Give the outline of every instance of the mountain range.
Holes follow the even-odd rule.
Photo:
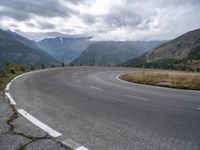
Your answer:
[[[66,62],[64,63],[69,63],[74,59],[80,55],[80,54],[93,42],[89,40],[93,37],[82,37],[78,38],[62,37],[58,37],[54,38],[47,38],[41,41],[37,42],[37,46],[43,50],[47,52],[53,56],[56,60]]]
[[[102,65],[117,65],[128,60],[129,59],[134,58],[139,56],[150,49],[159,45],[163,42],[161,41],[153,41],[149,42],[137,41],[136,42],[130,41],[100,41],[102,42],[97,42],[90,44],[86,50],[77,58],[70,63],[80,65],[78,64],[85,65],[95,64]]]
[[[141,67],[144,65],[147,67],[163,68],[170,69],[183,69],[181,70],[199,68],[200,66],[200,29],[198,29],[186,33],[174,39],[162,44],[159,46],[147,52],[141,56],[140,57],[129,60],[122,65],[126,66]]]
[[[35,42],[28,39],[16,33],[9,30],[1,30],[0,28],[0,66],[1,66],[5,63],[13,63],[31,65],[42,65],[40,64],[48,65],[52,63],[57,63],[57,62],[52,56],[38,48],[35,44]]]
[[[9,30],[0,30],[0,66],[6,62],[13,63],[31,65],[40,65],[42,64],[47,65],[59,63],[62,61],[66,63],[69,63],[77,65],[89,65],[93,64],[100,65],[117,65],[121,64],[125,66],[140,67],[148,67],[169,69],[192,70],[200,68],[200,29],[194,30],[186,33],[172,40],[166,42],[164,41],[96,41],[92,41],[92,37],[78,37],[80,38],[64,37],[48,38],[38,42],[33,41],[26,38],[16,33]]]

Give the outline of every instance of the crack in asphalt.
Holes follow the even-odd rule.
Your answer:
[[[18,113],[14,105],[10,105],[9,103],[9,105],[12,111],[11,117],[10,115],[6,122],[9,126],[9,131],[2,133],[3,134],[18,135],[23,137],[29,140],[30,140],[30,141],[24,144],[19,146],[17,149],[18,150],[24,150],[28,145],[40,140],[45,140],[49,139],[52,140],[57,143],[62,147],[66,148],[68,150],[72,150],[71,148],[66,146],[67,145],[62,144],[62,142],[58,141],[52,137],[47,135],[45,136],[40,136],[42,137],[36,136],[28,135],[24,133],[20,132],[16,132],[14,131],[16,127],[14,127],[16,126],[12,124],[14,120],[16,120],[18,117]]]

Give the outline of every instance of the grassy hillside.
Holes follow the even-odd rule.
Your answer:
[[[88,47],[78,58],[71,62],[74,64],[79,64],[88,65],[93,63],[93,59],[94,61],[94,63],[98,65],[109,65],[107,64],[113,65],[117,65],[131,58],[139,56],[148,50],[162,43],[159,41],[145,42],[121,41],[104,41],[100,42],[97,42],[90,45]]]
[[[142,67],[144,66],[150,68],[154,68],[173,69],[184,70],[199,71],[200,67],[200,29],[192,31],[191,31],[175,39],[165,43],[155,48],[141,56],[137,58],[132,59],[124,63],[123,65],[128,66],[138,67]]]

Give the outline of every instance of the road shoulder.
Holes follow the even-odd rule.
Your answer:
[[[37,127],[32,124],[19,114],[17,112],[14,106],[9,104],[10,103],[6,100],[3,92],[0,92],[0,146],[2,149],[11,150],[23,150],[25,149],[30,150],[34,149],[35,150],[48,150],[52,149],[57,150],[65,150],[69,148],[64,147],[61,143],[57,141],[48,135],[43,131]]]

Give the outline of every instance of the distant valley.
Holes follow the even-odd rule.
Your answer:
[[[72,38],[69,37],[58,37],[54,38],[49,38],[42,40],[38,42],[37,41],[37,46],[46,52],[52,55],[56,60],[61,61],[62,61],[68,64],[69,63],[74,59],[80,55],[91,43],[93,43],[94,42],[90,41],[91,37]]]
[[[153,41],[149,42],[135,41],[137,42],[131,41],[103,41],[99,42],[96,42],[88,46],[88,48],[77,58],[73,61],[70,63],[78,65],[80,64],[83,65],[89,65],[93,63],[97,65],[118,65],[124,62],[129,59],[134,58],[139,56],[145,52],[161,44],[163,42],[159,41]]]

